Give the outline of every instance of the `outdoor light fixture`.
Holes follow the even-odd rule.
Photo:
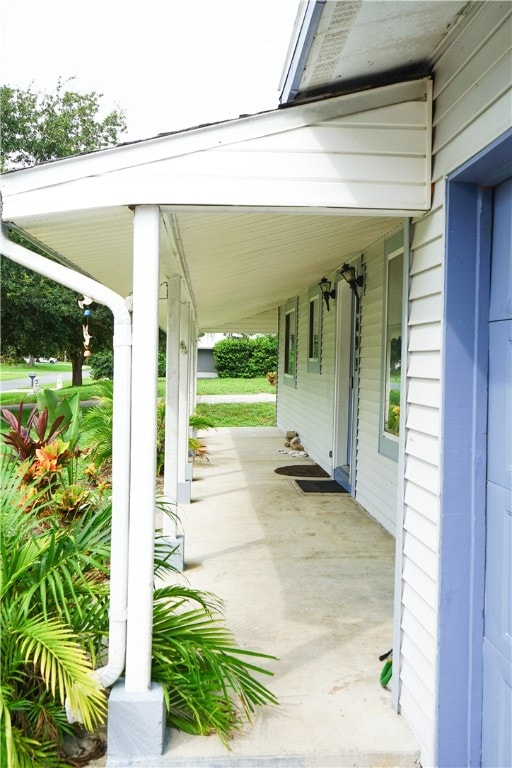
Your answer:
[[[356,272],[354,267],[344,262],[340,270],[341,275],[350,286],[355,295],[358,302],[360,297],[359,295],[358,288],[363,286],[363,274],[356,276]]]
[[[329,302],[332,297],[333,300],[336,296],[336,290],[334,289],[331,290],[331,282],[324,276],[319,283],[319,286],[322,292],[323,297],[325,301],[327,310],[328,312],[330,309]]]

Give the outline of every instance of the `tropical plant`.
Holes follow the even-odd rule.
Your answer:
[[[20,403],[17,415],[6,408],[1,410],[1,419],[6,422],[10,428],[7,434],[3,436],[5,443],[11,447],[18,457],[22,461],[33,457],[38,449],[45,447],[65,431],[64,416],[60,415],[48,425],[48,412],[46,408],[39,414],[37,405],[33,408],[28,417],[26,424],[24,426],[24,404]]]
[[[0,471],[3,493],[0,504],[0,597],[2,630],[0,644],[0,748],[9,768],[49,768],[71,764],[64,754],[64,736],[76,731],[66,718],[64,704],[91,730],[105,717],[106,697],[91,673],[101,663],[108,627],[111,507],[90,489],[100,483],[95,466],[89,465],[72,485],[60,482],[63,466],[79,450],[75,441],[73,453],[56,433],[57,427],[49,430],[54,439],[48,442],[47,421],[40,423],[41,446],[25,458],[19,450],[3,456]],[[237,647],[221,616],[221,602],[213,596],[175,583],[155,589],[152,679],[163,684],[169,724],[196,734],[216,731],[225,743],[259,704],[277,703],[274,695],[256,678],[269,672],[254,662],[274,657]],[[159,534],[155,548],[155,578],[161,579],[174,570],[170,563],[171,553]],[[51,410],[59,429],[65,428],[73,438],[73,424],[65,422],[58,403],[46,397],[42,414]],[[175,510],[164,508],[169,515]]]
[[[42,501],[42,494],[30,495],[14,461],[4,459],[0,467],[3,491],[0,503],[1,640],[0,747],[8,768],[43,768],[68,764],[63,757],[63,737],[75,730],[66,720],[64,705],[66,699],[88,729],[92,729],[104,718],[106,707],[104,692],[90,674],[101,647],[99,636],[108,622],[106,569],[110,517],[108,508],[83,520],[75,519],[63,528],[57,515],[48,516],[47,500]],[[40,520],[41,500],[46,517]]]
[[[209,452],[205,444],[199,438],[190,436],[188,442],[189,455],[195,458],[201,459],[205,459],[209,462],[208,456]]]
[[[45,514],[51,515],[57,512],[64,518],[80,514],[89,506],[97,506],[102,493],[106,487],[105,480],[81,465],[82,452],[78,447],[81,412],[78,393],[60,402],[52,390],[45,390],[38,394],[38,404],[29,415],[25,427],[22,403],[16,416],[7,409],[2,410],[1,416],[11,429],[3,435],[4,441],[11,449],[11,457],[19,459],[21,463],[19,471],[21,475],[27,498],[38,498],[39,516],[46,510]]]
[[[0,413],[1,418],[11,428],[3,440],[11,446],[21,460],[33,457],[37,449],[43,448],[51,443],[58,437],[62,437],[67,443],[72,452],[75,448],[78,441],[80,425],[80,404],[78,392],[68,398],[63,398],[60,402],[52,390],[46,389],[38,393],[38,405],[31,410],[25,425],[24,412],[24,402],[20,403],[16,414],[5,408]]]
[[[63,737],[74,730],[65,717],[63,705],[66,699],[88,729],[92,729],[105,715],[105,697],[91,676],[91,669],[99,663],[108,629],[108,573],[110,522],[110,508],[105,506],[99,512],[89,508],[63,525],[60,514],[49,517],[46,501],[42,521],[37,497],[29,496],[12,460],[1,467],[2,483],[0,554],[2,611],[0,712],[2,720],[0,748],[7,757],[7,768],[39,768],[69,764],[63,754]],[[256,677],[270,672],[256,663],[273,657],[238,647],[223,622],[220,601],[213,596],[177,583],[154,590],[153,666],[152,679],[163,684],[169,725],[194,733],[204,734],[216,731],[225,743],[259,704],[277,703],[274,696]],[[156,545],[155,576],[162,578],[174,570],[169,563],[169,553],[158,536]]]
[[[196,412],[191,414],[189,418],[189,426],[196,431],[199,430],[205,430],[215,428],[215,423],[212,419],[207,417],[203,415]]]
[[[277,386],[277,371],[270,371],[266,373],[266,378],[269,383],[273,386]]]
[[[102,381],[100,392],[97,404],[87,409],[83,416],[82,423],[82,432],[85,443],[90,448],[90,458],[99,466],[110,463],[112,456],[113,403],[113,381]]]
[[[59,400],[54,391],[50,389],[44,389],[37,394],[37,399],[39,411],[42,412],[46,409],[50,419],[56,420],[63,415],[63,422],[64,430],[62,434],[62,439],[68,443],[71,451],[74,451],[77,445],[80,433],[81,419],[80,395],[76,393],[68,397],[63,397]]]
[[[88,409],[83,418],[82,429],[85,442],[89,448],[91,458],[100,466],[111,461],[112,455],[113,401],[113,382],[104,380],[101,384],[101,395],[97,404]],[[163,472],[165,452],[165,401],[159,397],[157,404],[156,459],[156,474],[159,475]],[[204,430],[214,427],[213,420],[196,413],[189,416],[189,426],[194,430]],[[208,452],[203,442],[195,436],[190,436],[189,441],[189,450],[193,455],[205,458]]]
[[[152,678],[163,686],[167,712],[168,725],[190,733],[203,735],[216,732],[225,744],[246,719],[250,721],[257,705],[278,704],[275,695],[254,676],[273,674],[256,662],[276,658],[265,654],[238,647],[230,631],[225,627],[222,615],[222,602],[214,596],[181,585],[170,585],[155,590],[153,613]],[[173,569],[164,563],[160,563],[160,571]]]

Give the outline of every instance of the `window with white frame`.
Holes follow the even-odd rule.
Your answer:
[[[402,383],[402,330],[403,308],[403,275],[404,265],[403,232],[386,242],[385,251],[385,269],[384,280],[385,302],[383,333],[382,387],[381,398],[381,425],[379,445],[380,452],[396,460],[398,456],[398,441],[400,429],[400,403]]]
[[[307,366],[308,372],[316,372],[320,373],[321,353],[321,330],[322,324],[321,301],[321,292],[319,286],[310,289],[308,299],[308,353]]]
[[[297,362],[297,299],[293,299],[287,303],[285,307],[284,328],[284,379],[285,383],[291,386],[296,386]]]

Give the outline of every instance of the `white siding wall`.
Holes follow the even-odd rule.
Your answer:
[[[380,410],[381,400],[382,321],[384,304],[383,289],[384,265],[384,241],[382,240],[363,253],[363,261],[365,268],[365,285],[362,303],[360,368],[357,443],[356,486],[355,496],[359,503],[380,523],[392,534],[396,535],[397,487],[397,462],[379,453]]]
[[[435,763],[436,665],[439,546],[441,404],[443,283],[444,277],[445,175],[459,166],[510,127],[511,116],[510,93],[511,58],[510,3],[493,2],[476,9],[467,25],[455,34],[436,62],[434,85],[434,143],[433,176],[435,190],[431,212],[414,224],[411,260],[410,287],[407,432],[406,436],[402,619],[401,710],[421,745],[421,765],[427,768]]]
[[[381,353],[382,337],[384,240],[382,239],[368,249],[363,256],[365,267],[365,287],[362,305],[360,373],[358,402],[355,497],[362,506],[382,525],[395,536],[396,530],[397,490],[397,462],[379,453],[379,434],[381,391]],[[308,292],[306,288],[299,296],[298,321],[298,369],[296,389],[280,383],[279,388],[277,424],[284,430],[294,429],[299,432],[308,455],[328,471],[332,471],[332,461],[328,452],[333,449],[333,426],[336,307],[331,305],[331,311],[327,312],[324,305],[322,320],[322,361],[321,374],[307,372]],[[284,350],[281,349],[279,366],[281,382],[282,377]],[[280,334],[284,339],[284,311],[282,311]],[[334,285],[335,273],[329,276]]]
[[[279,329],[280,341],[277,423],[284,431],[293,430],[297,431],[309,456],[327,471],[331,472],[332,460],[329,456],[332,446],[333,437],[334,367],[334,343],[336,308],[331,304],[331,311],[327,312],[323,303],[322,322],[321,373],[307,372],[308,321],[308,304],[309,300],[308,287],[298,296],[297,369],[297,387],[293,388],[283,383],[284,347],[284,310],[282,309]]]

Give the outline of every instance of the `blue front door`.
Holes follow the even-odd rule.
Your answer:
[[[512,177],[495,188],[493,223],[491,287],[489,323],[489,357],[487,505],[483,705],[482,765],[491,768],[512,767]]]

